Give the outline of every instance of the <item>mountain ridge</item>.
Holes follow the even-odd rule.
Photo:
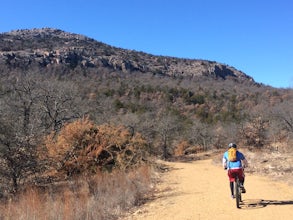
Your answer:
[[[23,68],[28,69],[32,66],[42,68],[46,67],[49,68],[53,66],[67,66],[73,69],[77,67],[84,68],[102,68],[114,71],[128,72],[129,73],[136,72],[156,74],[164,76],[197,78],[195,77],[209,77],[219,79],[231,79],[242,82],[248,82],[255,83],[254,79],[241,71],[231,66],[208,60],[179,58],[175,57],[154,55],[143,52],[115,47],[98,41],[83,35],[67,32],[59,29],[49,28],[43,28],[39,29],[29,29],[17,30],[0,34],[0,65],[10,68]]]

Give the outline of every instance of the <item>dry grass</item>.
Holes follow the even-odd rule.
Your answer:
[[[25,220],[54,219],[70,220],[81,219],[85,220],[100,219],[115,219],[128,209],[140,203],[151,190],[151,168],[148,166],[143,166],[128,173],[120,172],[115,172],[111,174],[99,174],[93,177],[82,178],[62,184],[59,186],[54,185],[41,190],[37,188],[29,188],[19,195],[0,205],[0,219],[10,220],[21,219]]]

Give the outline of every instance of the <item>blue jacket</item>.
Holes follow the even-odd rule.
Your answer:
[[[243,167],[241,160],[245,160],[245,156],[240,152],[238,151],[236,152],[237,160],[238,161],[233,162],[229,161],[228,158],[228,151],[226,151],[223,156],[223,163],[226,163],[227,165],[227,169],[238,169]]]

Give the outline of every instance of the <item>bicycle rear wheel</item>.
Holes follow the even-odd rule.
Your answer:
[[[240,203],[242,199],[241,196],[241,192],[239,178],[237,177],[235,178],[234,187],[234,192],[236,203],[236,207],[239,208],[240,208]]]

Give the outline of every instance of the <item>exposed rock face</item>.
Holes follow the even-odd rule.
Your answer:
[[[53,66],[63,65],[70,68],[74,68],[78,67],[85,68],[106,68],[119,71],[128,72],[137,72],[157,74],[175,77],[188,77],[205,76],[225,79],[228,77],[236,79],[254,82],[251,77],[236,69],[230,66],[211,61],[203,60],[183,59],[174,57],[156,56],[140,52],[113,47],[94,40],[81,35],[69,33],[59,30],[47,28],[41,29],[21,30],[0,34],[0,68],[4,66],[11,68],[19,68],[26,69],[32,67],[49,68]]]

